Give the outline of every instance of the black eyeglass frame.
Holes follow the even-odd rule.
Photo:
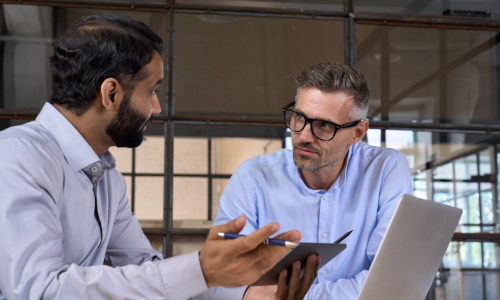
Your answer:
[[[353,127],[357,125],[361,122],[365,120],[366,119],[362,119],[346,123],[341,125],[330,122],[325,120],[308,118],[308,117],[302,114],[291,109],[295,104],[295,102],[291,102],[291,103],[283,107],[282,112],[283,110],[285,124],[291,131],[295,132],[299,132],[303,130],[309,122],[311,125],[311,131],[314,136],[320,140],[325,141],[331,141],[335,136],[338,130],[340,129]],[[333,136],[330,139],[326,140],[318,137],[314,132],[313,125],[312,127],[313,121],[316,121],[325,122],[332,125],[335,129]],[[286,112],[289,111],[299,115],[303,117],[305,120],[303,127],[299,130],[295,130],[291,129],[286,119]]]

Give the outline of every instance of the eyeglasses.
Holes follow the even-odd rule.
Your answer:
[[[313,119],[306,117],[306,116],[291,109],[295,104],[295,102],[293,102],[283,107],[284,118],[286,126],[291,130],[295,132],[301,132],[309,122],[311,125],[311,130],[314,136],[320,140],[325,141],[329,141],[333,139],[339,129],[354,127],[365,119],[354,121],[340,125],[330,122],[323,120],[317,119]]]

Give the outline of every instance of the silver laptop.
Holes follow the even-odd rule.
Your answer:
[[[427,294],[462,214],[462,210],[457,208],[410,196],[405,194],[398,205],[368,273],[357,300],[424,300]]]

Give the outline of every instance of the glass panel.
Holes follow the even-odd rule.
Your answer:
[[[117,170],[122,173],[131,173],[132,171],[132,149],[130,148],[125,148],[111,147],[109,150],[116,160],[115,162]]]
[[[208,138],[188,138],[174,137],[174,174],[208,174]]]
[[[449,268],[453,269],[460,268],[481,268],[482,262],[482,257],[481,242],[451,242],[443,258],[443,264],[444,268]],[[485,259],[485,266],[496,266],[495,249],[495,243],[484,243],[485,251],[484,258],[488,257],[488,260]],[[458,258],[458,253],[460,253],[460,261]]]
[[[229,180],[230,179],[213,179],[212,182],[212,194],[213,192],[212,201],[212,214],[214,221],[216,217],[219,209],[220,203],[220,198]]]
[[[135,168],[137,173],[144,173],[155,174],[153,173],[164,174],[164,154],[165,138],[162,136],[145,136],[143,141],[141,145],[135,149],[135,156]]]
[[[390,13],[397,14],[413,14],[446,15],[461,17],[494,18],[500,18],[500,6],[498,1],[490,0],[473,1],[455,0],[444,1],[440,0],[400,0],[396,1],[388,0],[377,1],[363,0],[356,0],[354,3],[354,11],[359,12]]]
[[[479,193],[469,194],[466,198],[463,198],[466,206],[467,208],[467,212],[465,222],[467,224],[479,224],[481,220],[480,219],[479,197]],[[465,214],[465,209],[464,212]]]
[[[205,237],[200,237],[194,236],[192,237],[174,237],[173,240],[173,256],[175,256],[192,252],[201,250],[203,246],[206,239]]]
[[[281,108],[294,99],[296,92],[295,77],[303,70],[317,63],[332,61],[344,61],[343,32],[343,23],[339,21],[257,17],[195,14],[180,14],[176,14],[175,75],[176,113],[189,112],[230,113],[251,113],[281,115]]]
[[[495,248],[497,248],[498,247],[496,243],[485,242],[484,244],[483,242],[484,260],[484,267],[487,268],[497,268],[497,260]]]
[[[381,143],[381,130],[379,129],[369,129],[367,133],[367,140],[369,145],[374,146],[378,146],[378,147],[382,146]]]
[[[459,253],[460,251],[460,256],[462,263],[462,267],[467,268],[481,268],[482,262],[482,256],[481,243],[477,242],[464,242],[466,243],[461,243]]]
[[[451,182],[435,182],[433,183],[434,189],[434,193],[433,200],[440,203],[455,206],[454,199],[453,183]]]
[[[151,244],[152,248],[161,253],[162,253],[163,249],[163,236],[159,235],[147,235],[147,237]]]
[[[491,174],[491,168],[490,151],[488,148],[487,150],[481,151],[479,154],[479,159],[480,163],[479,167],[481,176],[484,176],[483,180],[490,180],[490,178],[488,178]]]
[[[357,25],[358,55],[358,68],[364,75],[370,87],[370,114],[374,120],[386,120],[402,122],[434,122],[468,124],[484,124],[497,122],[497,97],[496,93],[497,71],[496,47],[495,32],[398,27]],[[443,135],[450,142],[454,142],[453,136]]]
[[[193,4],[216,5],[227,6],[242,7],[265,8],[295,9],[306,10],[316,10],[339,11],[343,11],[343,0],[315,0],[311,1],[297,0],[280,0],[264,1],[248,0],[244,1],[238,0],[176,0],[176,3],[181,4]]]
[[[461,233],[477,233],[481,232],[481,228],[482,227],[478,226],[462,225],[464,226],[459,226],[458,229],[459,229]]]
[[[473,194],[478,193],[478,184],[476,183],[467,183],[460,182],[456,183],[456,189],[457,197],[467,197]]]
[[[465,271],[461,272],[456,270],[443,271],[439,270],[439,278],[436,278],[435,285],[432,286],[430,290],[431,297],[425,299],[448,300],[475,300],[479,299],[494,300],[499,299],[498,283],[500,280],[500,275],[498,272],[489,270],[481,271]]]
[[[53,53],[53,44],[59,35],[81,17],[90,14],[103,13],[105,10],[68,8],[59,8],[43,6],[17,5],[3,4],[0,10],[0,36],[2,43],[0,43],[0,58],[3,72],[0,77],[0,108],[35,109],[41,109],[45,102],[49,101],[52,95],[51,84],[51,73],[49,67],[49,58]],[[151,26],[152,30],[165,40],[166,32],[166,14],[159,13],[128,11],[120,11],[121,14],[128,15]],[[163,108],[165,101],[165,83],[159,87],[159,98]],[[158,2],[161,0],[149,0],[148,2]]]
[[[453,165],[452,163],[448,163],[448,164],[435,168],[434,173],[434,179],[445,179],[452,180],[454,176],[453,175]]]
[[[481,194],[482,216],[482,222],[488,224],[488,223],[492,224],[494,221],[494,213],[493,198],[491,190],[491,184],[481,183]]]
[[[458,254],[457,256],[459,246],[457,242],[450,242],[450,243],[444,255],[442,263],[444,268],[459,268],[459,267],[461,263],[458,259]]]
[[[217,174],[232,174],[243,161],[258,155],[269,154],[282,149],[282,140],[276,139],[258,139],[236,138],[217,138],[212,140],[212,173]]]
[[[455,161],[455,165],[456,179],[459,180],[468,180],[472,178],[473,176],[477,176],[477,157],[474,153],[474,155],[470,155],[464,158],[460,158],[456,160]]]
[[[464,299],[481,299],[479,295],[483,295],[483,275],[479,272],[462,272],[463,295]]]
[[[135,177],[135,213],[142,227],[148,228],[151,227],[159,228],[163,227],[163,214],[164,180],[163,176],[151,177]]]
[[[456,199],[457,205],[455,206],[463,210],[459,224],[467,224],[468,222],[468,213],[469,211],[466,199],[464,198],[460,197]]]
[[[174,196],[173,213],[174,227],[183,228],[210,228],[212,223],[213,222],[206,222],[208,215],[208,178],[178,177],[174,177],[173,188],[173,198]]]
[[[486,294],[486,299],[499,299],[500,297],[500,292],[498,288],[500,280],[500,274],[497,272],[485,272],[484,278],[485,276]]]

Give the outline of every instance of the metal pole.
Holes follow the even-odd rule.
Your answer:
[[[171,257],[173,254],[173,243],[172,239],[173,223],[173,169],[174,159],[173,155],[174,131],[174,122],[172,121],[172,117],[174,109],[174,101],[173,96],[174,92],[173,81],[173,77],[174,27],[174,11],[172,8],[168,14],[167,27],[168,25],[167,34],[167,64],[166,68],[167,80],[167,121],[165,124],[165,178],[164,186],[165,190],[164,195],[164,218],[163,227],[166,232],[163,243],[163,253],[164,257]]]
[[[353,9],[353,4],[352,0],[344,0],[344,12],[349,15],[344,21],[344,63],[357,70],[357,54],[356,31],[356,26],[354,18]]]

